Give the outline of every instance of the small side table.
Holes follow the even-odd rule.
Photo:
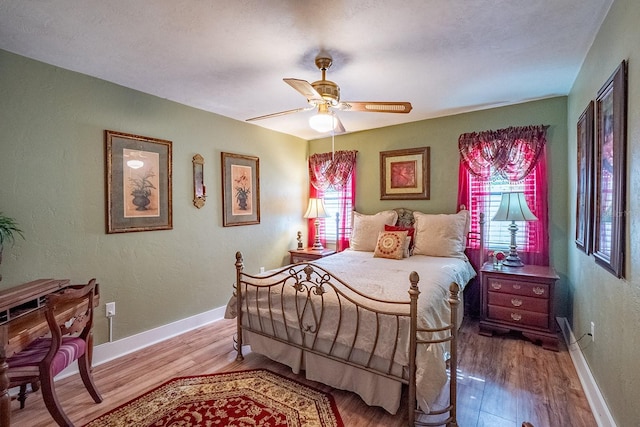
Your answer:
[[[554,309],[554,289],[555,283],[559,278],[552,267],[544,266],[526,265],[522,267],[503,267],[499,270],[494,270],[492,263],[488,261],[481,269],[481,310],[480,331],[481,335],[491,336],[494,332],[503,333],[513,330],[519,331],[527,338],[535,342],[541,342],[544,349],[558,351],[558,339]]]
[[[331,249],[315,250],[308,248],[297,250],[290,250],[290,263],[294,263],[305,262],[316,260],[324,257],[332,255],[336,253],[336,251]]]

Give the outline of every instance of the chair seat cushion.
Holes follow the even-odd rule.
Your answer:
[[[9,368],[7,374],[10,380],[21,378],[34,377],[39,375],[39,366],[51,347],[51,338],[40,338],[31,343],[27,348],[15,354],[7,360]],[[53,359],[51,367],[51,376],[56,375],[85,353],[86,348],[86,344],[83,339],[75,337],[63,337],[62,343],[60,348]]]

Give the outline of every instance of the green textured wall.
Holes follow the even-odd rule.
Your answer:
[[[248,271],[257,271],[261,265],[270,268],[283,264],[288,249],[295,246],[295,232],[303,226],[302,214],[308,190],[306,165],[307,147],[306,141],[174,103],[100,80],[0,51],[0,211],[16,219],[24,229],[26,240],[19,239],[14,247],[5,247],[0,287],[8,287],[41,277],[68,278],[78,284],[96,276],[101,286],[102,302],[115,301],[117,314],[114,320],[114,339],[118,339],[222,306],[230,296],[235,275],[235,250],[243,250]],[[105,235],[104,129],[170,140],[173,144],[173,230]],[[222,227],[220,151],[258,156],[260,160],[261,221],[259,225]],[[205,158],[204,175],[209,197],[203,209],[193,207],[192,158],[197,152]],[[102,307],[96,314],[96,344],[107,340],[107,324]]]
[[[548,145],[547,157],[549,162],[548,172],[550,181],[549,190],[551,261],[561,278],[557,290],[557,312],[562,315],[567,312],[566,264],[567,252],[566,241],[573,238],[571,232],[567,232],[568,222],[566,214],[568,207],[566,174],[567,154],[566,97],[557,97],[538,101],[433,119],[339,136],[335,138],[335,150],[358,150],[357,171],[357,192],[356,209],[366,214],[401,206],[429,213],[447,213],[456,211],[459,155],[457,141],[461,133],[517,126],[543,124],[550,125],[547,133]],[[426,201],[380,200],[380,182],[379,153],[382,151],[429,146],[431,159],[431,199]],[[310,153],[331,151],[331,139],[310,141]]]
[[[626,200],[626,214],[625,279],[619,280],[594,263],[594,258],[576,249],[573,239],[568,241],[569,281],[572,310],[571,322],[575,335],[579,336],[589,331],[591,320],[595,323],[595,342],[580,346],[594,377],[616,421],[619,426],[637,426],[640,419],[640,407],[637,403],[640,386],[640,366],[637,359],[640,354],[640,343],[638,328],[640,324],[640,220],[638,213],[640,206],[640,124],[640,30],[640,3],[635,0],[615,0],[586,58],[568,99],[569,155],[570,163],[568,173],[570,204],[567,214],[571,221],[570,229],[575,230],[576,157],[576,121],[591,99],[595,100],[598,91],[623,59],[628,60],[628,110]]]

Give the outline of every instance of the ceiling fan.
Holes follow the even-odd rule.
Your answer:
[[[321,72],[321,80],[310,83],[304,80],[289,78],[282,79],[306,98],[309,106],[265,115],[251,118],[246,121],[252,121],[266,119],[283,115],[317,109],[317,113],[309,119],[310,127],[319,132],[328,132],[332,130],[336,133],[342,133],[346,131],[342,123],[333,110],[348,111],[390,113],[409,113],[412,108],[411,102],[362,102],[340,101],[340,87],[335,83],[326,79],[326,71],[332,66],[332,58],[326,54],[322,54],[315,58],[315,64]]]

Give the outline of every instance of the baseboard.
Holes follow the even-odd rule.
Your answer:
[[[578,345],[568,320],[564,317],[558,317],[557,320],[562,332],[563,336],[584,391],[598,426],[603,427],[616,427],[616,424],[600,391],[583,354]]]
[[[102,344],[95,346],[93,352],[93,366],[97,366],[117,358],[144,348],[154,344],[176,336],[219,320],[224,317],[225,307],[221,307],[156,328],[131,336],[115,341]],[[59,374],[56,378],[56,380],[78,373],[77,363],[73,363]]]

